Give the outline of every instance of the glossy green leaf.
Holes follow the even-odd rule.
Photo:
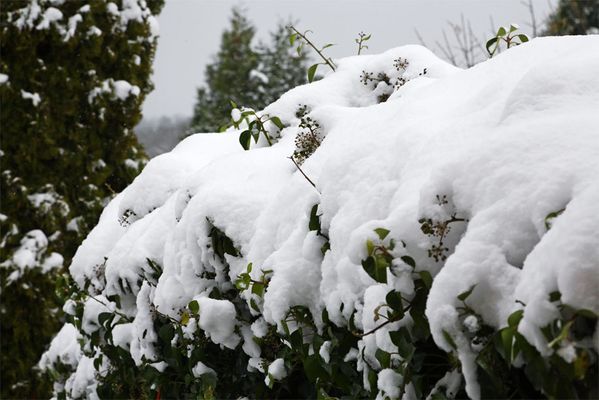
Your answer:
[[[377,228],[373,230],[377,233],[377,234],[381,240],[384,240],[390,232],[390,231],[384,228]]]
[[[190,311],[193,315],[197,315],[199,312],[199,305],[197,301],[196,300],[192,300],[188,305],[188,307]]]
[[[463,302],[471,295],[473,291],[476,286],[476,284],[473,284],[467,291],[460,293],[457,297],[459,300]]]
[[[274,116],[270,118],[270,121],[281,130],[284,129],[285,126],[284,125],[280,119],[279,117]]]
[[[309,83],[313,82],[316,71],[319,64],[314,64],[308,68],[307,77]]]
[[[508,326],[510,327],[517,328],[518,325],[523,316],[524,310],[520,309],[512,313],[508,318]]]
[[[404,312],[402,299],[400,293],[395,291],[390,291],[386,296],[386,302],[389,307],[398,315],[402,318]]]
[[[240,134],[239,141],[244,150],[248,150],[250,149],[251,137],[251,131],[249,130],[245,130]]]
[[[311,209],[309,223],[309,230],[312,231],[319,231],[320,229],[320,220],[318,215],[317,214],[318,206],[316,203]]]
[[[430,289],[432,286],[433,279],[431,274],[427,271],[419,271],[418,273],[427,288]]]
[[[454,350],[457,350],[457,346],[454,340],[451,336],[446,330],[442,330],[442,333],[445,340]]]

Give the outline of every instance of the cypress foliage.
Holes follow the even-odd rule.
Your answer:
[[[560,0],[555,11],[549,16],[544,34],[547,35],[574,35],[599,34],[599,0],[587,0],[583,1],[577,0]]]
[[[154,16],[160,12],[164,0],[72,0],[63,2],[39,0],[23,1],[3,2],[1,10],[0,110],[1,144],[0,276],[1,362],[1,398],[30,398],[47,396],[50,386],[36,374],[35,365],[60,323],[60,300],[54,294],[54,280],[59,272],[68,266],[76,248],[96,222],[103,207],[112,195],[127,186],[143,165],[145,156],[132,131],[141,117],[141,104],[152,88],[150,78],[152,61],[156,44],[157,24]]]
[[[220,49],[213,62],[205,68],[206,86],[198,88],[197,99],[191,124],[190,132],[217,132],[230,122],[230,100],[241,106],[249,107],[256,110],[261,109],[275,100],[288,90],[300,84],[306,83],[307,56],[294,54],[288,40],[288,34],[284,25],[280,24],[275,31],[270,34],[270,43],[253,46],[252,42],[256,31],[254,27],[239,8],[233,8],[230,26],[222,35]]]

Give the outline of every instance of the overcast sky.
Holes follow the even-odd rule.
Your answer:
[[[497,25],[517,22],[525,33],[531,33],[529,11],[520,0],[352,0],[258,0],[250,1],[228,0],[167,0],[159,19],[160,33],[154,67],[153,81],[156,87],[145,101],[143,108],[145,119],[169,115],[191,115],[195,100],[196,88],[203,83],[205,66],[211,61],[219,46],[221,33],[228,25],[231,7],[241,4],[246,10],[249,18],[257,28],[257,38],[265,38],[268,32],[274,29],[280,19],[286,20],[290,17],[300,22],[296,25],[302,30],[311,29],[316,43],[322,44],[330,42],[336,43],[335,47],[327,49],[334,58],[355,54],[356,46],[354,39],[360,31],[371,33],[368,52],[374,53],[405,44],[419,43],[415,32],[416,28],[430,47],[435,51],[434,43],[442,37],[442,30],[448,28],[447,21],[459,22],[461,14],[471,22],[474,32],[482,38],[487,38],[491,29],[490,16]],[[542,20],[548,13],[555,0],[533,0],[537,20]]]

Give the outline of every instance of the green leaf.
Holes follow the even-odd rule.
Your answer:
[[[390,291],[386,296],[386,302],[388,306],[400,316],[400,318],[403,317],[404,312],[402,299],[400,293],[395,291]]]
[[[548,347],[552,348],[561,342],[568,337],[570,330],[570,329],[574,323],[574,320],[569,320],[563,327],[559,335],[553,340],[549,343],[548,342]]]
[[[447,400],[447,397],[440,391],[438,391],[436,392],[430,396],[431,400]]]
[[[309,83],[313,82],[316,71],[319,64],[314,64],[308,68],[307,77]]]
[[[447,331],[443,329],[442,332],[444,338],[449,345],[455,350],[457,350],[457,346],[455,342],[451,336]]]
[[[239,141],[245,151],[250,149],[251,137],[251,131],[249,130],[245,130],[240,134]]]
[[[474,289],[476,285],[477,284],[473,284],[467,291],[463,292],[457,296],[458,299],[463,302],[470,296]]]
[[[289,35],[289,42],[290,46],[293,46],[296,40],[297,36],[297,34],[295,33],[293,33]]]
[[[507,32],[506,28],[502,26],[502,27],[499,28],[496,35],[499,38],[504,36],[508,33]]]
[[[369,35],[363,37],[362,40],[364,42],[370,39],[372,35],[373,34],[369,34]]]
[[[389,333],[392,341],[394,345],[398,347],[398,352],[402,358],[405,360],[411,357],[415,349],[414,345],[412,344],[412,340],[408,331],[404,326],[400,329]]]
[[[510,24],[510,28],[509,31],[510,33],[515,31],[518,30],[518,27],[513,24]]]
[[[252,288],[251,292],[261,297],[265,294],[264,293],[265,288],[263,283],[258,283],[254,282],[252,286]]]
[[[507,327],[501,330],[500,332],[503,349],[506,359],[510,364],[513,360],[512,355],[512,351],[514,339],[514,328]]]
[[[374,259],[371,255],[364,260],[362,262],[363,269],[367,272],[369,276],[376,280],[376,264]]]
[[[234,109],[238,108],[237,104],[232,100],[229,100],[229,102],[232,108]]]
[[[523,44],[524,43],[529,41],[529,37],[525,34],[520,34],[516,36],[520,39],[520,40]]]
[[[367,253],[368,255],[372,255],[375,247],[373,242],[369,239],[367,239],[366,243]]]
[[[328,241],[324,243],[321,248],[321,252],[324,257],[325,252],[329,250],[330,250],[330,241],[329,243]]]
[[[309,230],[312,231],[319,231],[320,229],[320,220],[318,215],[317,214],[318,204],[315,204],[312,208],[310,213],[309,226]]]
[[[376,275],[375,280],[380,283],[387,283],[387,269],[384,264],[376,263],[375,274]]]
[[[415,261],[412,257],[408,256],[403,256],[399,258],[405,263],[411,267],[414,268],[416,267]]]
[[[270,118],[270,121],[277,126],[280,130],[284,129],[284,125],[281,121],[279,117],[274,116]]]
[[[329,44],[325,44],[322,48],[321,51],[327,48],[334,46],[336,44],[331,43],[327,43]]]
[[[517,328],[518,325],[523,316],[524,310],[520,309],[512,313],[508,318],[508,326],[513,328]]]
[[[197,301],[196,300],[192,300],[188,305],[188,307],[190,311],[193,315],[197,315],[199,312],[199,305]]]
[[[316,382],[319,378],[326,381],[328,374],[324,368],[322,364],[325,361],[322,361],[318,353],[316,353],[307,357],[304,362],[304,368],[306,375],[311,382]]]
[[[391,358],[391,354],[387,352],[380,349],[376,349],[375,356],[381,365],[382,368],[389,368],[390,366]]]
[[[174,336],[174,329],[172,325],[168,323],[167,323],[160,328],[158,334],[161,339],[166,343],[170,343]]]
[[[180,321],[181,325],[186,326],[188,324],[190,317],[189,313],[185,312],[183,312],[181,316],[181,320]]]
[[[493,44],[497,43],[498,39],[499,38],[495,37],[487,41],[486,46],[486,48],[489,53],[489,54],[493,54],[495,50],[491,51],[490,49]]]
[[[251,299],[250,301],[250,305],[252,309],[254,309],[256,312],[260,313],[261,311],[258,305],[257,304],[254,299]]]
[[[100,326],[104,326],[105,322],[109,320],[110,318],[114,316],[112,313],[108,312],[103,312],[98,315],[98,321]]]
[[[549,301],[552,302],[556,302],[560,300],[561,298],[561,292],[559,291],[554,291],[549,294]]]
[[[377,228],[373,230],[377,233],[378,237],[379,235],[380,240],[384,240],[390,232],[390,231],[384,228]]]
[[[420,276],[426,287],[426,288],[430,289],[432,285],[433,279],[431,274],[427,271],[419,271],[418,273]]]
[[[596,320],[598,319],[598,315],[592,311],[588,309],[580,309],[576,311],[575,314],[591,320]]]

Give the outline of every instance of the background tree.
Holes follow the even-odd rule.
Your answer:
[[[588,0],[584,1],[576,0],[560,0],[555,10],[549,17],[546,24],[545,35],[574,35],[599,34],[599,0]]]
[[[213,63],[206,66],[206,86],[199,88],[190,132],[215,132],[230,122],[230,100],[237,104],[259,110],[293,87],[306,82],[307,56],[294,54],[293,49],[287,40],[288,35],[285,27],[282,23],[270,35],[270,44],[261,43],[256,46],[252,45],[256,30],[240,9],[233,8],[229,29],[223,32],[220,48]]]
[[[0,94],[1,98],[0,121],[2,131],[1,156],[0,267],[1,373],[1,398],[31,398],[48,396],[48,385],[33,368],[58,327],[61,301],[55,294],[54,281],[59,272],[68,265],[78,245],[97,221],[100,211],[112,195],[126,186],[143,166],[145,156],[132,131],[139,120],[141,104],[152,88],[150,78],[152,61],[156,44],[157,24],[154,17],[161,9],[164,0],[129,1],[73,0],[67,2],[27,1],[4,2],[0,11],[1,27]]]

